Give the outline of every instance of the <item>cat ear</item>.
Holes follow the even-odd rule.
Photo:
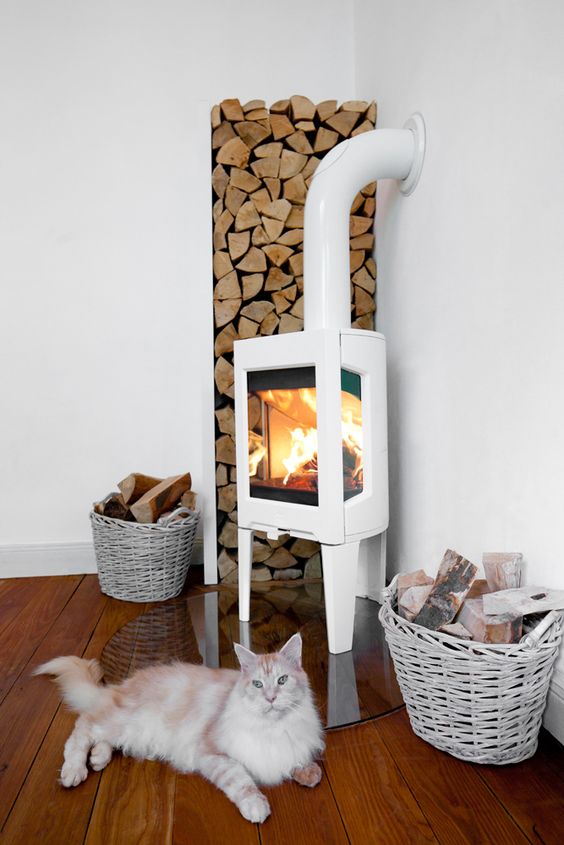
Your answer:
[[[301,668],[302,641],[301,634],[298,632],[292,636],[282,648],[279,653],[291,663],[295,665],[297,668]]]
[[[242,669],[245,670],[252,670],[256,665],[257,657],[254,653],[238,643],[234,643],[234,649]]]

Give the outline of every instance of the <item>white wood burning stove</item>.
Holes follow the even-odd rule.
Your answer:
[[[305,210],[304,270],[305,332],[235,341],[235,414],[236,418],[239,568],[239,618],[248,622],[253,531],[265,531],[272,539],[283,533],[316,540],[321,543],[329,651],[338,654],[352,648],[359,545],[362,539],[383,533],[388,527],[388,495],[385,339],[380,333],[350,329],[350,286],[348,221],[352,199],[368,182],[383,178],[401,179],[403,193],[412,193],[422,166],[424,150],[424,123],[417,114],[400,130],[375,130],[345,141],[332,150],[319,165],[309,190]]]

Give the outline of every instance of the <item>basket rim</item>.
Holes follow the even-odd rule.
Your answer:
[[[125,528],[135,531],[144,530],[168,532],[181,530],[192,527],[198,523],[201,517],[201,511],[198,510],[190,511],[190,515],[181,520],[167,525],[156,523],[144,523],[132,522],[100,514],[91,508],[89,513],[89,517],[92,522],[96,522],[118,528]]]
[[[522,642],[502,644],[483,643],[471,640],[463,640],[453,635],[446,634],[421,626],[401,617],[392,607],[392,601],[397,592],[387,588],[387,594],[379,613],[379,618],[384,627],[392,628],[404,635],[409,636],[421,646],[431,648],[440,646],[445,653],[452,654],[457,651],[470,657],[475,656],[489,656],[502,658],[517,655],[534,657],[544,648],[553,648],[557,646],[562,636],[562,618],[557,616],[544,636],[546,638],[555,630],[555,635],[550,639],[544,639],[531,648]]]

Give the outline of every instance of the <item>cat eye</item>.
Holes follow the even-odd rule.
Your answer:
[[[283,675],[278,678],[278,684],[281,685],[285,684],[288,678],[288,676],[287,675]]]
[[[253,680],[252,682],[254,686],[258,688],[262,688],[263,687],[263,683],[261,681],[257,680]]]

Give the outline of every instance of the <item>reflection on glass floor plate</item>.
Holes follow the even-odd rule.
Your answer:
[[[304,646],[303,659],[324,722],[329,728],[346,725],[384,714],[402,705],[402,700],[377,614],[380,605],[367,599],[357,599],[353,651],[338,655],[328,654],[327,646],[322,583],[312,583],[299,586],[265,586],[251,594],[251,623],[238,622],[237,590],[223,588],[193,596],[174,599],[155,607],[126,624],[106,644],[101,659],[106,681],[112,684],[121,681],[138,669],[154,663],[178,660],[202,664],[212,667],[238,668],[232,643],[239,642],[257,652],[276,651],[296,630],[301,632]]]

